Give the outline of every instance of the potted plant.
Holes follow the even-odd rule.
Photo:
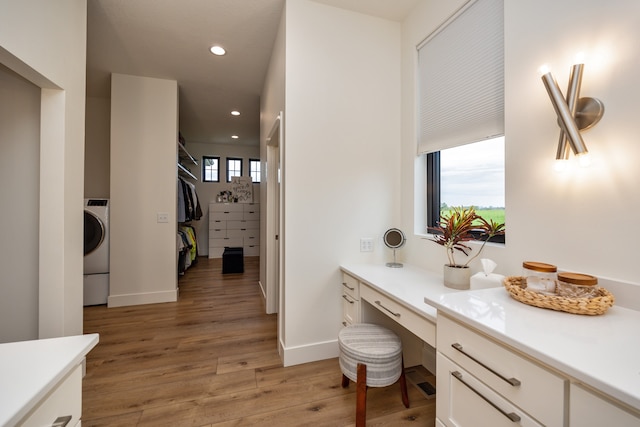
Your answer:
[[[481,253],[487,241],[493,237],[505,233],[505,224],[496,222],[492,219],[486,220],[476,212],[475,208],[472,206],[467,208],[461,207],[455,207],[447,214],[442,214],[436,227],[428,227],[429,231],[436,233],[431,240],[445,248],[449,263],[444,265],[444,282],[445,286],[457,289],[470,289],[470,272],[469,263]],[[472,248],[466,243],[472,240],[482,240],[482,244],[473,256],[467,259],[465,263],[457,263],[455,257],[457,251],[468,257]]]

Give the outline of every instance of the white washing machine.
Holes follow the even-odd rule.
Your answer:
[[[109,199],[85,199],[84,210],[84,306],[106,304],[109,293]]]

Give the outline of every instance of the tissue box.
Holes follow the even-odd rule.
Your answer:
[[[492,273],[487,275],[483,272],[479,272],[470,277],[470,289],[483,289],[490,288],[499,287],[503,286],[503,280],[505,276],[498,274]]]

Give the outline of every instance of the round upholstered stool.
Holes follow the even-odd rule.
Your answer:
[[[400,338],[394,333],[388,329],[374,324],[361,323],[347,326],[339,332],[338,339],[340,353],[339,362],[342,373],[342,387],[348,387],[350,380],[356,382],[357,386],[356,397],[357,401],[356,410],[356,427],[364,426],[366,418],[366,393],[367,387],[382,387],[391,385],[400,380],[403,404],[408,408],[409,404],[402,354],[402,344]]]

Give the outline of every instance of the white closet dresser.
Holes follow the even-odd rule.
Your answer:
[[[209,258],[221,258],[225,247],[242,247],[244,250],[244,256],[259,256],[260,212],[258,203],[209,203]]]

